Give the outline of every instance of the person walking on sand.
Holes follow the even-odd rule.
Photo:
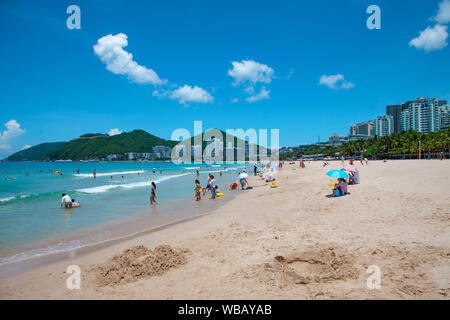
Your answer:
[[[257,167],[258,166],[254,165],[254,176],[257,176]]]
[[[151,185],[152,186],[151,190],[150,201],[150,205],[153,205],[153,203],[158,204],[159,204],[156,200],[156,186],[155,182],[152,182]]]

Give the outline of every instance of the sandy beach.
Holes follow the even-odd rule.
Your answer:
[[[330,162],[328,168],[322,168],[322,162],[308,162],[305,169],[285,163],[284,169],[275,174],[279,188],[272,189],[269,184],[256,177],[250,177],[251,190],[237,192],[236,198],[225,203],[209,215],[99,249],[84,255],[76,256],[29,271],[0,279],[0,299],[448,299],[450,291],[450,195],[448,183],[450,179],[450,161],[404,160],[400,161],[373,161],[363,166],[358,162],[354,164],[360,170],[361,184],[349,186],[350,195],[338,198],[327,198],[333,179],[324,175],[329,169],[341,169],[341,161]],[[66,267],[77,264],[81,269],[81,290],[66,289]],[[377,266],[381,272],[381,289],[368,290],[367,284],[368,266]]]

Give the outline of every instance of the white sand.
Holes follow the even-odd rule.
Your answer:
[[[341,167],[340,162],[332,162],[329,168],[321,168],[321,162],[307,163],[306,169],[298,169],[298,165],[286,165],[276,176],[279,187],[275,189],[257,178],[250,180],[254,189],[240,193],[236,199],[225,204],[211,215],[104,248],[85,255],[56,263],[28,272],[0,279],[0,298],[5,299],[281,299],[448,299],[450,284],[450,187],[450,161],[407,161],[371,162],[368,166],[355,164],[360,170],[362,184],[348,187],[351,195],[339,198],[325,198],[330,192],[329,183],[334,181],[324,174],[328,170]],[[161,274],[114,286],[97,286],[92,273],[87,271],[92,265],[103,263],[114,255],[136,245],[144,245],[150,249],[166,243],[174,248],[187,249],[187,262]],[[67,290],[65,268],[72,264],[80,265],[83,275],[80,290]],[[381,269],[381,290],[368,290],[367,285],[367,268],[372,264]]]

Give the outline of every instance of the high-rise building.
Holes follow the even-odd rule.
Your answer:
[[[439,107],[440,126],[440,130],[442,130],[447,129],[450,125],[450,124],[449,105],[443,105]]]
[[[383,115],[376,118],[375,118],[374,122],[375,126],[375,135],[378,137],[388,136],[394,133],[394,119],[392,115]]]
[[[439,107],[444,105],[446,101],[441,101],[435,98],[422,98],[422,97],[412,101],[410,101],[405,104],[406,108],[402,111],[400,119],[401,131],[405,131],[412,130],[420,132],[425,134],[431,132],[440,130],[440,118]]]
[[[387,115],[391,115],[393,117],[394,125],[394,133],[398,133],[402,132],[401,127],[401,115],[402,111],[406,110],[408,107],[406,103],[400,103],[402,104],[394,105],[390,105],[386,107],[386,113]]]
[[[374,132],[374,122],[372,121],[368,121],[360,123],[359,123],[350,127],[349,137],[355,136],[366,137],[366,138],[373,137],[375,133]]]
[[[340,136],[336,133],[335,133],[329,137],[329,144],[331,144],[333,146],[337,146],[342,144],[347,141],[346,137],[342,136]]]

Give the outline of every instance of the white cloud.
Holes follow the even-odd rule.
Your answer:
[[[232,98],[231,101],[232,103],[236,103],[239,102],[239,98]]]
[[[269,94],[270,94],[270,90],[265,90],[267,89],[263,86],[258,94],[251,96],[247,98],[246,99],[247,102],[251,103],[262,100],[271,98],[270,97]]]
[[[439,9],[437,15],[433,19],[442,24],[446,24],[446,23],[450,22],[450,0],[443,0],[439,5]]]
[[[334,75],[326,76],[328,75],[322,75],[320,78],[319,85],[323,85],[328,87],[329,88],[337,90],[340,89],[350,89],[356,86],[355,85],[355,84],[351,82],[345,80],[344,75],[342,74],[338,74]]]
[[[30,145],[24,145],[21,150],[25,150],[30,148],[32,146]]]
[[[264,64],[259,63],[253,60],[243,60],[240,62],[235,61],[231,62],[234,67],[228,71],[228,75],[234,78],[234,85],[239,85],[240,83],[248,81],[252,83],[262,82],[267,84],[271,82],[274,75],[274,70],[270,67]]]
[[[10,146],[9,144],[11,140],[25,133],[25,130],[21,128],[21,126],[16,120],[12,119],[7,122],[3,125],[7,128],[1,133],[0,134],[0,149],[10,150]]]
[[[115,129],[110,129],[108,133],[109,136],[113,136],[118,135],[122,133],[122,131],[121,131],[117,128],[113,128]]]
[[[206,103],[214,102],[214,98],[204,89],[197,86],[192,87],[188,85],[183,86],[178,88],[172,91],[169,96],[172,99],[178,100],[181,104],[185,104],[189,102]]]
[[[133,60],[133,55],[122,48],[128,47],[127,34],[120,33],[115,35],[109,34],[98,39],[97,44],[93,46],[95,54],[100,58],[102,62],[106,64],[106,69],[116,74],[120,74],[125,76],[130,80],[138,83],[158,85],[165,84],[167,80],[160,79],[156,72],[152,70],[140,65]]]
[[[417,48],[418,49],[422,49],[427,52],[435,50],[440,50],[448,45],[447,40],[448,35],[447,30],[447,26],[442,25],[438,24],[433,27],[427,27],[425,30],[421,31],[419,37],[415,38],[410,41],[409,45]]]

